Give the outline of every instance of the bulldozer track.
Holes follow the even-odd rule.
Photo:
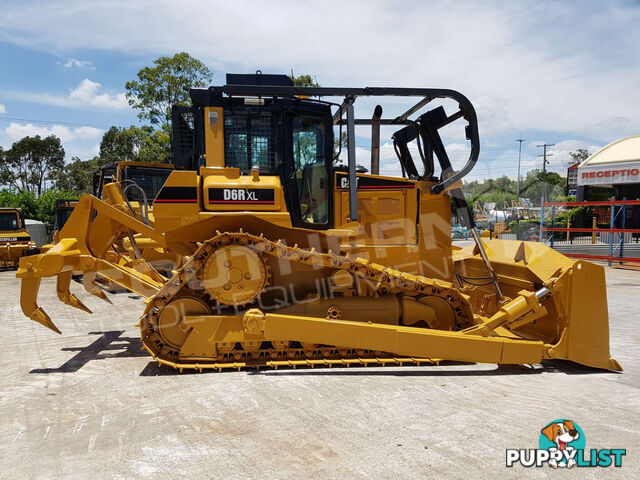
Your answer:
[[[204,267],[206,261],[216,249],[230,245],[239,245],[249,247],[262,254],[274,257],[284,257],[290,261],[320,268],[346,271],[368,282],[378,294],[400,293],[419,301],[423,297],[434,296],[445,300],[451,307],[455,316],[457,329],[467,327],[474,319],[467,297],[448,282],[403,272],[380,265],[361,258],[318,252],[313,248],[308,250],[267,239],[262,235],[257,236],[241,231],[235,232],[216,232],[215,236],[200,245],[188,261],[175,273],[158,293],[149,299],[140,323],[142,345],[158,363],[170,366],[179,370],[190,369],[201,371],[208,369],[218,370],[268,367],[273,368],[283,367],[348,366],[424,364],[436,364],[438,359],[418,358],[400,358],[391,353],[334,346],[300,344],[293,340],[285,347],[265,341],[258,348],[254,345],[245,348],[238,343],[231,348],[218,349],[218,357],[184,361],[179,358],[179,350],[165,341],[157,328],[159,316],[165,306],[181,292]]]

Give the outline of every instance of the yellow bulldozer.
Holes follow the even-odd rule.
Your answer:
[[[546,359],[563,359],[602,369],[621,370],[619,363],[610,356],[604,269],[589,262],[572,260],[541,244],[501,240],[481,241],[461,189],[461,179],[470,172],[480,155],[477,117],[470,100],[454,90],[419,88],[353,88],[295,87],[285,75],[227,75],[226,85],[189,91],[193,106],[172,108],[174,168],[155,197],[132,208],[125,196],[127,185],[119,180],[104,184],[101,198],[83,195],[58,236],[58,243],[45,254],[23,258],[16,276],[22,279],[21,306],[25,315],[59,333],[58,329],[36,300],[42,277],[56,277],[58,298],[66,304],[89,311],[68,289],[73,270],[82,270],[86,290],[106,300],[106,296],[94,280],[97,273],[146,298],[139,322],[142,347],[158,362],[183,371],[250,367],[417,364],[442,360],[507,364],[534,364]],[[184,263],[169,274],[161,274],[138,252],[140,240],[182,256]],[[470,146],[469,160],[457,170],[452,165],[439,130],[459,127]],[[380,175],[380,126],[394,129],[393,140],[401,176]],[[356,118],[354,103],[362,97],[364,106],[391,97],[390,110],[398,107],[397,97],[413,100],[409,109],[384,118],[382,105],[376,105],[372,114]],[[455,212],[472,233],[476,245],[463,249],[451,246],[451,211]],[[356,163],[356,129],[367,128],[371,138],[371,172]],[[125,239],[132,245],[133,259],[117,246]],[[333,139],[346,139],[346,164],[342,164],[342,142]]]
[[[36,243],[32,240],[29,232],[26,228],[24,216],[20,208],[4,207],[0,209],[0,268],[8,268],[17,267],[19,263],[19,259],[24,256],[39,253]]]

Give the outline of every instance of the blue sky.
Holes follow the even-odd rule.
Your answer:
[[[517,174],[517,138],[523,138],[523,172],[540,165],[538,143],[553,143],[550,169],[562,172],[568,162],[568,152],[580,148],[596,149],[620,137],[640,133],[640,3],[636,1],[498,2],[430,2],[408,1],[317,2],[115,1],[4,1],[0,16],[0,143],[5,149],[24,135],[55,133],[62,138],[68,157],[92,158],[104,131],[112,125],[125,126],[138,123],[136,113],[129,108],[123,96],[125,82],[156,57],[184,50],[205,62],[214,73],[214,83],[223,83],[225,72],[279,72],[312,73],[323,86],[405,86],[454,88],[470,98],[478,111],[482,144],[481,160],[468,179]],[[383,130],[382,169],[388,173],[397,172],[397,162],[388,138],[393,130]],[[464,140],[453,127],[444,139],[460,164],[467,158]],[[365,165],[369,151],[368,132],[360,131],[357,149]],[[371,104],[363,101],[358,108],[363,115],[370,115]],[[394,103],[385,109],[390,116],[405,105]]]

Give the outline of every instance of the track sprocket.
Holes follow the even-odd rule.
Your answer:
[[[268,268],[260,254],[247,246],[239,245],[226,245],[215,250],[207,260],[201,274],[201,279],[205,292],[213,299],[226,306],[239,306],[247,304],[258,297],[267,284],[268,276]]]

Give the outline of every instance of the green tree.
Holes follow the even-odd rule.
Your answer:
[[[93,177],[93,172],[99,168],[100,164],[98,157],[85,161],[80,160],[78,157],[73,157],[71,161],[65,165],[64,170],[60,172],[54,177],[56,189],[81,193],[92,193],[93,187],[92,183]]]
[[[499,178],[494,181],[495,189],[502,192],[509,193],[515,193],[516,187],[515,189],[516,183],[507,176],[503,174],[503,176]]]
[[[113,126],[105,132],[100,143],[99,156],[100,162],[105,164],[120,161],[134,161],[142,138],[146,133],[142,129],[132,126],[128,128],[122,128]]]
[[[580,163],[588,158],[590,155],[587,149],[581,149],[583,148],[579,149],[578,148],[575,152],[571,152],[568,154],[572,157],[572,161],[571,164]]]
[[[46,180],[51,179],[53,174],[63,169],[65,152],[59,139],[53,135],[48,136],[44,139],[37,135],[32,137],[27,136],[12,145],[10,149],[4,153],[0,166],[0,184],[10,185],[21,191],[32,192],[40,196]]]
[[[292,79],[295,86],[306,87],[320,87],[320,85],[309,73],[304,75],[297,76],[290,75],[289,77]]]
[[[153,125],[159,125],[163,131],[168,132],[171,119],[171,105],[190,105],[189,88],[207,87],[212,79],[212,74],[205,64],[184,52],[180,52],[171,57],[162,56],[153,61],[153,66],[147,66],[138,71],[136,80],[125,83],[126,95],[130,106],[141,111],[137,116],[142,120],[147,120]]]
[[[505,175],[497,179],[488,179],[482,183],[475,181],[470,182],[463,187],[468,196],[468,200],[471,205],[478,201],[481,204],[492,202],[496,204],[496,208],[502,209],[506,201],[510,205],[511,201],[518,199],[515,193],[516,187],[516,182]]]
[[[150,126],[121,128],[113,126],[103,136],[100,146],[99,160],[101,164],[113,163],[120,161],[140,161],[154,163],[170,163],[170,139],[169,134],[161,130],[155,130]]]
[[[56,189],[51,189],[44,193],[41,197],[37,199],[36,208],[36,213],[34,218],[45,223],[49,232],[53,230],[54,223],[55,203],[56,199],[77,199],[82,195],[78,192]]]
[[[0,190],[0,207],[8,207],[21,208],[26,218],[36,219],[37,215],[37,198],[33,192],[23,191],[13,191],[6,189]]]
[[[566,178],[561,176],[555,172],[547,172],[543,183],[544,174],[540,169],[535,169],[528,172],[521,186],[521,194],[528,198],[534,203],[539,204],[541,200],[543,184],[545,185],[545,196],[548,202],[552,199],[556,198],[565,194]]]
[[[55,189],[51,189],[44,193],[38,198],[33,192],[23,191],[12,191],[4,189],[0,191],[0,207],[13,207],[21,208],[26,218],[38,220],[46,224],[50,232],[53,228],[55,200],[59,199],[76,199],[81,196],[76,192]]]
[[[153,163],[172,163],[171,138],[168,132],[161,130],[155,130],[143,137],[140,143],[137,155],[137,161]]]

